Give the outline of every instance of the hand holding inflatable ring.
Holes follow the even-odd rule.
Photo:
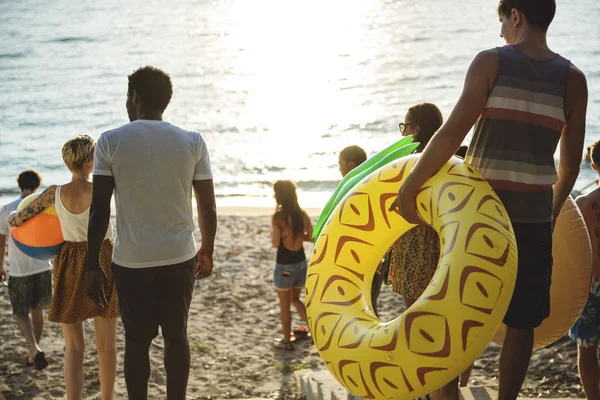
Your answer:
[[[395,212],[387,211],[400,186],[419,156],[412,155],[387,164],[370,174],[349,192],[331,214],[315,244],[307,275],[306,292],[308,322],[317,348],[327,367],[334,377],[354,395],[370,399],[413,399],[438,389],[457,376],[472,363],[489,342],[500,325],[507,309],[514,289],[517,267],[517,250],[513,231],[505,209],[489,185],[474,168],[454,157],[420,189],[416,197],[417,209],[424,221],[437,231],[441,242],[441,258],[433,280],[419,300],[402,315],[389,322],[382,321],[374,314],[370,297],[372,281],[378,262],[394,242],[412,227]]]

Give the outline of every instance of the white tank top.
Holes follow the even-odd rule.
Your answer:
[[[87,238],[89,214],[89,207],[82,213],[78,214],[74,214],[68,211],[64,206],[61,199],[61,186],[58,184],[55,194],[55,208],[59,219],[64,240],[71,242],[86,242]],[[104,239],[112,237],[112,225],[110,222]]]

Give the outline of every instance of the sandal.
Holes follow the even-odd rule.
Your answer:
[[[35,355],[34,360],[34,365],[36,370],[40,371],[44,369],[48,366],[48,363],[43,352],[39,352]]]
[[[307,327],[301,327],[293,331],[293,334],[296,340],[301,339],[306,339],[310,337],[310,333]]]
[[[286,342],[282,339],[280,340],[274,344],[274,347],[277,349],[289,351],[295,350],[292,342]]]

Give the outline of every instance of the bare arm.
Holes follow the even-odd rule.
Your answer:
[[[304,217],[305,223],[304,221],[305,226],[305,230],[304,241],[313,242],[315,241],[312,237],[313,231],[313,227],[309,216],[305,213],[304,212]]]
[[[282,234],[282,230],[275,216],[273,216],[272,219],[271,223],[272,229],[272,244],[274,248],[278,248],[281,240]]]
[[[6,240],[7,236],[5,235],[0,234],[0,282],[5,281],[6,279],[6,272],[4,268],[4,262],[6,251]]]
[[[498,56],[495,51],[490,50],[479,53],[472,62],[467,72],[462,93],[447,121],[434,135],[413,169],[400,189],[399,197],[393,205],[391,209],[399,207],[402,215],[411,223],[420,223],[414,204],[399,204],[418,191],[426,181],[438,171],[455,153],[467,134],[484,110],[488,96],[488,92],[496,76]],[[414,198],[410,201],[414,203]]]
[[[114,187],[114,179],[110,176],[94,175],[92,185],[92,196],[88,226],[88,255],[87,264],[88,270],[95,270],[100,269],[100,265],[99,260],[101,248],[103,242],[110,222],[111,203]]]
[[[55,204],[55,197],[56,185],[54,185],[49,187],[20,212],[13,216],[8,218],[8,222],[11,227],[16,228]]]
[[[558,171],[558,179],[553,188],[553,217],[557,218],[566,199],[569,195],[575,183],[579,173],[581,160],[584,147],[585,131],[588,96],[587,82],[584,74],[572,65],[569,74],[569,82],[567,90],[567,117],[566,124],[561,135],[560,146],[560,151]]]
[[[575,200],[581,212],[585,222],[590,239],[592,251],[592,269],[593,275],[597,277],[600,276],[600,255],[598,251],[600,247],[600,202],[595,201],[588,199],[588,196],[580,196]]]
[[[217,226],[217,218],[213,179],[203,180],[193,181],[193,185],[197,204],[198,218],[198,223],[202,238],[201,251],[212,255],[213,252]]]

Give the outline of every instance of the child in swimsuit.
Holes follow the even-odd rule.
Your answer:
[[[275,198],[277,205],[275,212],[272,218],[272,239],[273,247],[277,249],[277,256],[273,279],[279,298],[281,319],[283,334],[283,339],[276,343],[276,348],[286,350],[293,350],[293,345],[291,339],[291,325],[292,319],[290,307],[293,304],[303,321],[307,322],[305,305],[300,299],[300,293],[304,290],[308,265],[303,246],[304,241],[312,242],[312,234],[313,228],[307,213],[300,208],[296,193],[296,185],[291,181],[284,180],[275,182],[274,187]]]
[[[578,366],[583,388],[587,399],[600,399],[600,377],[598,373],[600,366],[598,358],[598,349],[600,342],[600,257],[599,253],[600,239],[600,185],[588,194],[577,197],[576,202],[584,218],[590,236],[592,248],[592,280],[587,303],[579,319],[571,329],[569,335],[578,345]],[[591,167],[597,172],[600,165],[600,141],[596,141],[590,148]]]

